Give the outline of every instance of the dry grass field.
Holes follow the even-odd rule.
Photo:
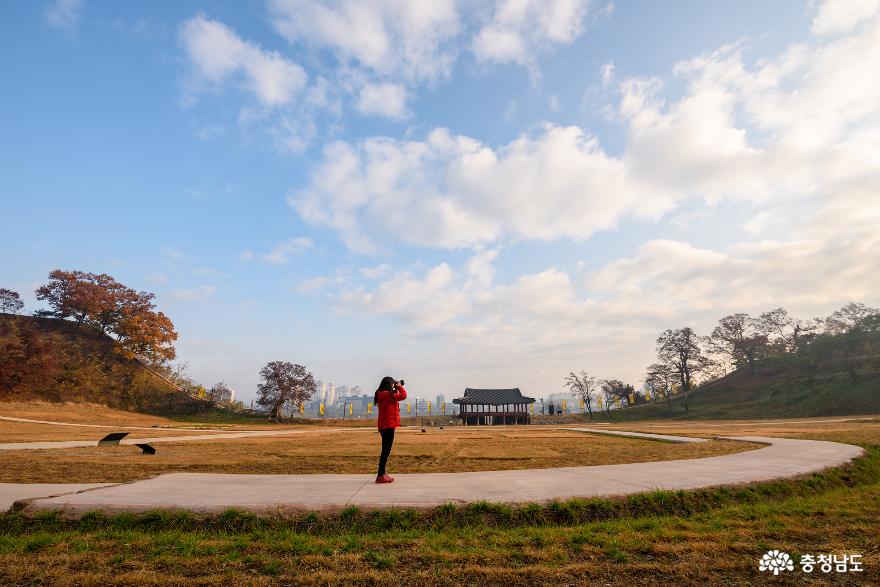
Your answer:
[[[121,482],[149,477],[168,472],[277,473],[372,473],[375,469],[379,448],[379,435],[374,429],[352,430],[331,430],[311,428],[283,437],[156,443],[157,455],[142,455],[138,449],[125,445],[112,448],[80,448],[0,452],[0,482]],[[398,432],[389,465],[391,472],[446,472],[574,466],[696,458],[736,452],[756,448],[754,444],[725,441],[686,445],[582,433],[542,427],[499,427],[475,429],[454,428],[418,430],[402,429]]]
[[[0,420],[0,443],[73,440],[99,440],[110,432],[129,432],[131,437],[145,438],[174,435],[174,436],[199,435],[199,431],[159,427],[153,428],[126,426],[115,426],[111,428],[100,426],[89,426],[85,425],[69,426]]]
[[[0,515],[0,584],[103,585],[379,585],[696,585],[876,585],[880,583],[880,432],[877,422],[819,422],[815,420],[766,425],[761,423],[678,422],[633,424],[633,429],[700,434],[775,434],[851,442],[865,447],[869,453],[853,465],[800,479],[760,484],[753,487],[682,492],[656,492],[620,500],[591,500],[514,508],[481,504],[444,507],[421,514],[393,511],[376,516],[351,508],[335,519],[257,519],[235,512],[207,519],[160,513],[67,521],[50,515],[32,520],[17,514]],[[509,456],[504,446],[528,440],[545,453],[556,451],[558,461],[577,458],[576,453],[613,454],[613,445],[642,446],[646,441],[590,436],[532,426],[529,430],[473,430],[454,443],[467,455],[481,441],[488,459]],[[786,551],[797,561],[805,554],[862,554],[863,573],[792,572],[775,577],[757,571],[759,557],[772,547]],[[340,435],[330,448],[327,436],[300,436],[296,440],[326,455],[362,449],[372,464],[371,433]],[[402,433],[392,463],[397,471],[409,458],[416,462],[441,436]],[[694,448],[650,442],[655,450]],[[277,440],[258,442],[269,447]]]
[[[129,432],[132,437],[146,438],[169,435],[197,435],[201,431],[279,430],[312,429],[316,426],[309,426],[267,423],[256,424],[203,423],[195,421],[181,422],[162,417],[118,410],[97,404],[65,402],[59,403],[40,401],[0,402],[0,416],[57,423],[20,422],[0,419],[0,443],[13,442],[75,440],[97,440],[112,431]]]
[[[18,402],[0,402],[0,416],[8,416],[25,419],[44,420],[72,423],[140,426],[164,425],[169,426],[179,425],[175,421],[162,417],[113,409],[101,404],[68,402],[60,403],[41,401],[22,401]]]

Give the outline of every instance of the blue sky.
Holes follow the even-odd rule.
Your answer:
[[[272,359],[302,362],[324,381],[370,388],[385,373],[407,378],[417,396],[455,395],[464,387],[516,386],[538,396],[558,391],[569,369],[637,382],[653,355],[653,341],[664,328],[691,325],[706,334],[719,317],[737,311],[756,313],[783,305],[802,318],[825,315],[850,300],[878,304],[880,111],[878,2],[589,2],[582,0],[471,2],[329,2],[282,0],[259,2],[107,2],[62,0],[9,4],[0,25],[0,74],[5,81],[0,103],[3,221],[0,284],[20,291],[34,310],[33,290],[54,267],[108,273],[132,287],[153,291],[180,333],[179,357],[205,385],[224,379],[246,400],[254,395],[259,367]]]

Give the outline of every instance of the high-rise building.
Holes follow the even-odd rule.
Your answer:
[[[446,400],[445,399],[445,395],[439,393],[436,397],[436,406],[438,409],[442,407]]]
[[[362,389],[360,385],[356,385],[351,388],[351,392],[352,396],[359,396],[363,395]]]
[[[336,392],[338,398],[343,398],[349,397],[349,388],[345,385],[341,385],[337,388]]]
[[[323,381],[318,380],[316,383],[316,391],[313,397],[313,400],[320,402],[325,399],[327,390],[326,385]]]
[[[332,383],[328,383],[327,389],[327,393],[325,397],[325,402],[330,405],[334,404],[336,400],[337,396],[336,390],[336,386]]]

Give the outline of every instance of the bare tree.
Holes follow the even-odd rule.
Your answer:
[[[645,383],[653,396],[662,398],[666,402],[668,413],[671,417],[672,413],[671,399],[673,394],[673,386],[676,376],[676,374],[670,365],[661,363],[656,363],[651,365],[647,369],[647,375]]]
[[[21,310],[24,305],[20,298],[20,295],[16,292],[12,290],[4,288],[0,288],[0,313],[4,313],[15,314]]]
[[[682,391],[690,391],[695,376],[709,365],[709,358],[702,354],[701,339],[689,326],[681,329],[666,329],[657,340],[657,348],[658,358],[665,364],[669,365],[674,371],[680,380]]]
[[[269,362],[260,372],[262,381],[258,384],[258,393],[257,404],[270,408],[271,415],[276,419],[280,418],[282,409],[286,405],[293,405],[308,401],[316,390],[316,383],[312,374],[302,365],[279,361]]]
[[[611,413],[611,405],[616,402],[627,401],[630,393],[634,393],[634,387],[630,385],[625,384],[620,380],[614,379],[600,380],[601,391],[604,401],[605,409],[608,415],[610,422],[612,418]]]
[[[768,338],[769,342],[777,342],[782,344],[784,352],[796,352],[818,329],[821,322],[817,319],[804,321],[793,317],[782,307],[762,313],[758,319],[758,327]]]
[[[581,370],[580,373],[570,372],[565,382],[571,393],[585,402],[591,420],[593,420],[592,401],[595,393],[599,386],[599,382],[595,377],[591,376],[585,371]]]
[[[832,334],[841,334],[846,333],[860,326],[867,319],[873,315],[880,313],[880,309],[869,307],[862,303],[848,303],[840,309],[834,312],[823,321],[825,327],[825,331]]]
[[[765,356],[768,342],[767,335],[762,332],[759,321],[744,313],[737,313],[720,319],[709,340],[713,350],[730,358],[732,362],[738,366],[748,365],[753,375],[757,375],[757,361]]]

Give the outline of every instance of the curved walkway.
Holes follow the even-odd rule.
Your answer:
[[[766,444],[763,448],[734,454],[698,459],[564,468],[453,473],[400,474],[393,484],[375,485],[372,475],[263,475],[178,473],[161,475],[151,479],[44,498],[33,499],[17,505],[25,511],[60,510],[72,516],[96,510],[107,512],[140,512],[156,509],[182,509],[198,512],[221,512],[231,507],[261,513],[297,510],[337,510],[353,504],[368,509],[399,507],[427,508],[443,504],[482,501],[515,503],[548,501],[576,497],[617,496],[659,489],[673,490],[748,483],[797,476],[844,464],[865,453],[860,447],[833,442],[750,436],[723,438]]]
[[[119,442],[123,445],[132,445],[140,443],[187,442],[221,439],[225,440],[258,437],[268,437],[321,432],[364,431],[374,431],[374,427],[352,427],[350,428],[303,428],[291,430],[224,431],[206,431],[200,434],[181,436],[162,436],[142,438],[124,438]],[[0,450],[27,450],[96,447],[99,441],[95,440],[39,441],[0,443]],[[118,430],[124,430],[124,427],[114,427]]]

